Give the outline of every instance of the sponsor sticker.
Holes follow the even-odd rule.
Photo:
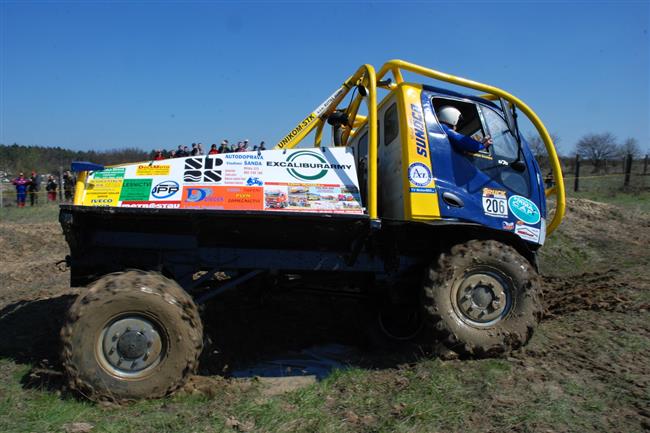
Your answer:
[[[118,179],[124,178],[126,168],[122,167],[117,168],[108,168],[104,170],[94,172],[93,175],[94,179]]]
[[[145,200],[145,201],[149,199],[149,194],[151,189],[152,179],[124,179],[121,191],[119,198],[120,201],[136,201]]]
[[[181,205],[182,208],[202,208],[232,210],[263,210],[263,188],[258,187],[236,186],[210,186],[202,185],[200,186],[184,186],[183,191]]]
[[[522,224],[517,224],[515,229],[515,233],[520,237],[525,240],[533,242],[538,242],[540,234],[540,230],[537,228],[529,226]]]
[[[538,242],[538,243],[542,245],[545,243],[546,235],[546,230],[547,230],[546,226],[546,222],[545,218],[543,218],[541,219],[540,230],[540,236]]]
[[[489,216],[501,218],[508,218],[508,209],[506,195],[506,191],[502,190],[487,188],[483,188],[482,201],[484,214]]]
[[[120,192],[122,187],[123,179],[105,178],[98,179],[90,179],[85,191],[84,199],[82,204],[86,206],[116,206],[119,201]]]
[[[431,183],[432,177],[431,171],[429,169],[425,164],[417,162],[410,164],[408,171],[408,177],[411,184],[417,187],[426,187]]]
[[[538,223],[542,217],[536,204],[523,196],[515,195],[508,198],[508,205],[514,216],[525,223],[533,225]]]
[[[307,181],[312,182],[323,178],[327,174],[329,170],[346,170],[351,168],[351,165],[328,163],[321,153],[307,150],[301,150],[290,154],[285,161],[267,161],[267,167],[279,167],[286,168],[287,172],[295,179],[299,181]]]
[[[168,201],[164,202],[148,201],[123,201],[121,205],[123,207],[144,208],[167,209],[175,209],[180,208],[180,201]]]
[[[204,156],[206,157],[198,157],[186,158],[184,162],[184,168],[183,181],[189,183],[199,182],[210,183],[221,183],[223,176],[222,170],[219,167],[223,165],[223,160],[218,157]]]
[[[154,176],[169,175],[171,166],[169,165],[138,165],[136,169],[136,176]]]
[[[507,231],[511,231],[514,230],[515,226],[514,222],[502,221],[502,229]]]
[[[176,194],[180,190],[179,184],[175,181],[171,180],[167,180],[156,184],[152,190],[151,188],[151,194],[154,198],[161,199],[166,199]]]

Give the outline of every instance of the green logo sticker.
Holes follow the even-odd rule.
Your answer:
[[[109,168],[101,171],[97,171],[93,173],[94,179],[105,179],[124,178],[126,168],[122,167],[123,168]]]
[[[152,179],[125,179],[123,183],[119,199],[121,201],[148,201],[152,183]]]
[[[327,174],[327,170],[329,167],[326,160],[319,154],[311,151],[299,151],[290,155],[287,160],[288,171],[293,177],[299,180],[307,180],[311,181],[321,179]]]

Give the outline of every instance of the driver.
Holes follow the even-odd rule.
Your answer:
[[[475,153],[481,150],[486,149],[494,143],[489,134],[480,141],[456,132],[457,125],[461,117],[461,112],[457,108],[446,105],[436,109],[438,119],[444,131],[447,135],[451,143],[457,150]]]

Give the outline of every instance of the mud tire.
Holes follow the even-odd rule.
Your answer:
[[[448,348],[461,355],[477,357],[489,357],[507,353],[524,345],[529,341],[541,317],[542,312],[540,284],[540,278],[531,264],[513,248],[496,241],[472,241],[454,246],[449,253],[442,254],[434,265],[428,269],[423,290],[423,306],[426,324],[431,339],[437,338]],[[477,323],[460,311],[458,296],[461,285],[470,275],[483,274],[496,276],[506,289],[509,305],[497,319],[487,323]]]
[[[196,370],[202,349],[202,325],[198,310],[192,299],[177,283],[154,272],[132,270],[107,275],[92,283],[85,294],[79,297],[68,311],[61,333],[63,346],[62,359],[69,386],[91,400],[124,402],[146,398],[158,398],[169,394],[181,387]],[[140,378],[122,377],[105,368],[106,362],[102,363],[99,345],[104,331],[112,321],[126,314],[145,318],[155,324],[162,348],[156,364],[151,366]]]

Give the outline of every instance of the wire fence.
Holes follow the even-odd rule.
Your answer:
[[[580,160],[579,156],[565,162],[563,168],[565,187],[568,192],[581,193],[585,192],[590,193],[637,192],[650,189],[650,175],[647,156],[636,160],[629,156],[624,159],[605,160],[595,164],[591,161]]]
[[[71,203],[74,195],[74,190],[70,191],[61,191],[57,189],[56,191],[47,191],[41,188],[37,191],[19,194],[11,184],[6,185],[0,185],[0,209],[4,208],[19,207],[35,207],[65,203]]]

